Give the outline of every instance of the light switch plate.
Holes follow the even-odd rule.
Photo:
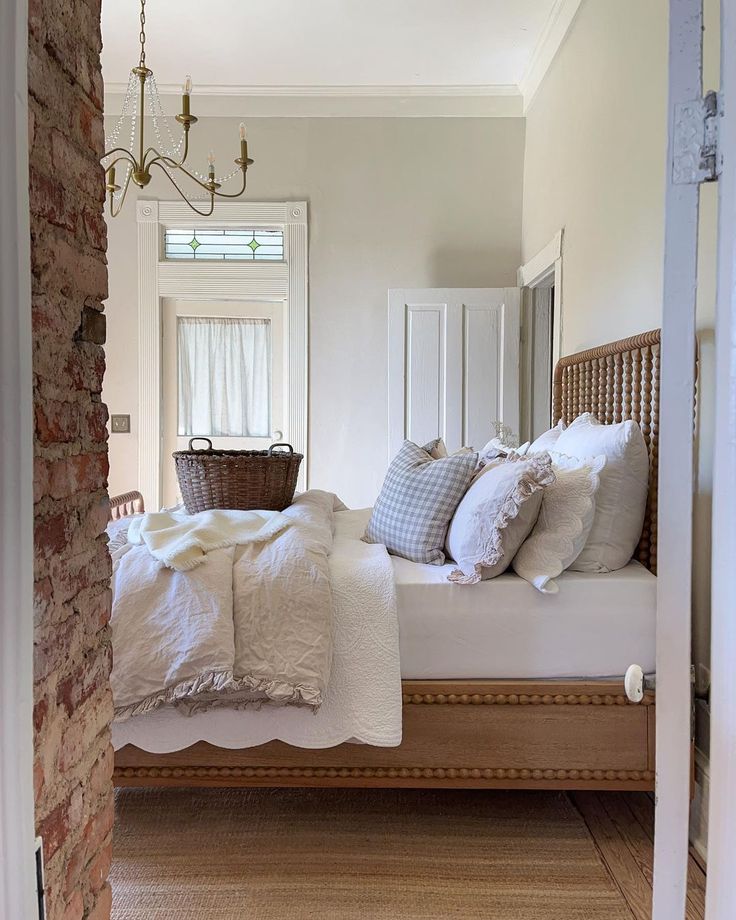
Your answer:
[[[111,417],[111,433],[130,433],[130,414],[113,414]]]

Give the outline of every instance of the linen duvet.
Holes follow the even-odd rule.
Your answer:
[[[196,565],[180,570],[164,565],[145,540],[133,544],[123,535],[110,546],[113,560],[113,667],[111,679],[117,721],[149,712],[168,704],[189,713],[220,706],[294,705],[316,709],[323,701],[331,671],[334,606],[328,559],[332,547],[334,494],[314,490],[300,495],[284,513],[261,513],[266,531],[263,539],[201,551]],[[230,512],[229,526],[237,539],[237,514],[242,514],[244,526],[250,512]],[[199,516],[194,514],[190,525],[196,529]]]

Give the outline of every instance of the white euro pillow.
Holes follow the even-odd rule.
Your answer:
[[[544,490],[539,516],[530,535],[520,547],[513,560],[513,570],[543,594],[557,594],[558,586],[554,580],[576,560],[586,544],[593,525],[595,510],[595,500],[600,484],[600,474],[606,463],[605,455],[583,461],[552,452],[552,467],[556,478]]]
[[[527,458],[516,455],[491,462],[475,478],[460,502],[450,523],[446,541],[447,555],[457,563],[458,568],[450,573],[447,580],[462,584],[471,584],[499,575],[508,568],[515,554],[534,526],[541,505],[542,491],[554,478],[549,454],[541,454],[533,458]]]
[[[560,436],[567,426],[562,419],[554,427],[543,433],[534,440],[528,448],[528,453],[538,453],[544,451],[550,451],[557,450],[557,442]]]
[[[580,572],[603,573],[617,570],[628,564],[632,557],[641,535],[648,491],[649,461],[646,443],[638,424],[631,420],[609,425],[602,424],[590,413],[585,413],[573,421],[557,440],[555,450],[561,454],[582,459],[606,456],[606,464],[600,475],[600,481],[593,524],[585,547],[569,568]]]

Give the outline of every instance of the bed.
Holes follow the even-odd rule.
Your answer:
[[[242,749],[231,747],[226,711],[217,713],[222,742],[203,742],[197,721],[211,714],[173,719],[163,713],[147,724],[160,743],[134,743],[138,729],[130,727],[129,741],[115,751],[115,785],[418,787],[650,790],[654,788],[655,691],[650,686],[639,703],[630,702],[623,689],[623,672],[634,662],[650,673],[655,668],[657,441],[660,334],[656,330],[563,358],[554,370],[553,421],[568,421],[589,410],[607,425],[630,417],[640,423],[650,455],[650,483],[645,521],[635,560],[622,570],[604,576],[569,572],[560,578],[560,594],[554,597],[539,596],[516,576],[508,573],[463,593],[447,583],[443,568],[393,559],[399,615],[404,738],[396,748],[344,743],[320,750],[273,741]],[[336,527],[347,534],[361,532],[366,512],[338,512]],[[117,515],[141,510],[140,498],[131,493],[111,503]],[[210,726],[208,738],[221,738]]]

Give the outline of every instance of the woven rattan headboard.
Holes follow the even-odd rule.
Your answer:
[[[553,425],[561,419],[568,424],[581,413],[592,412],[602,423],[611,424],[630,418],[639,423],[648,448],[650,461],[648,498],[642,533],[635,557],[656,575],[657,563],[657,505],[660,330],[657,329],[562,358],[555,368],[553,390]]]

